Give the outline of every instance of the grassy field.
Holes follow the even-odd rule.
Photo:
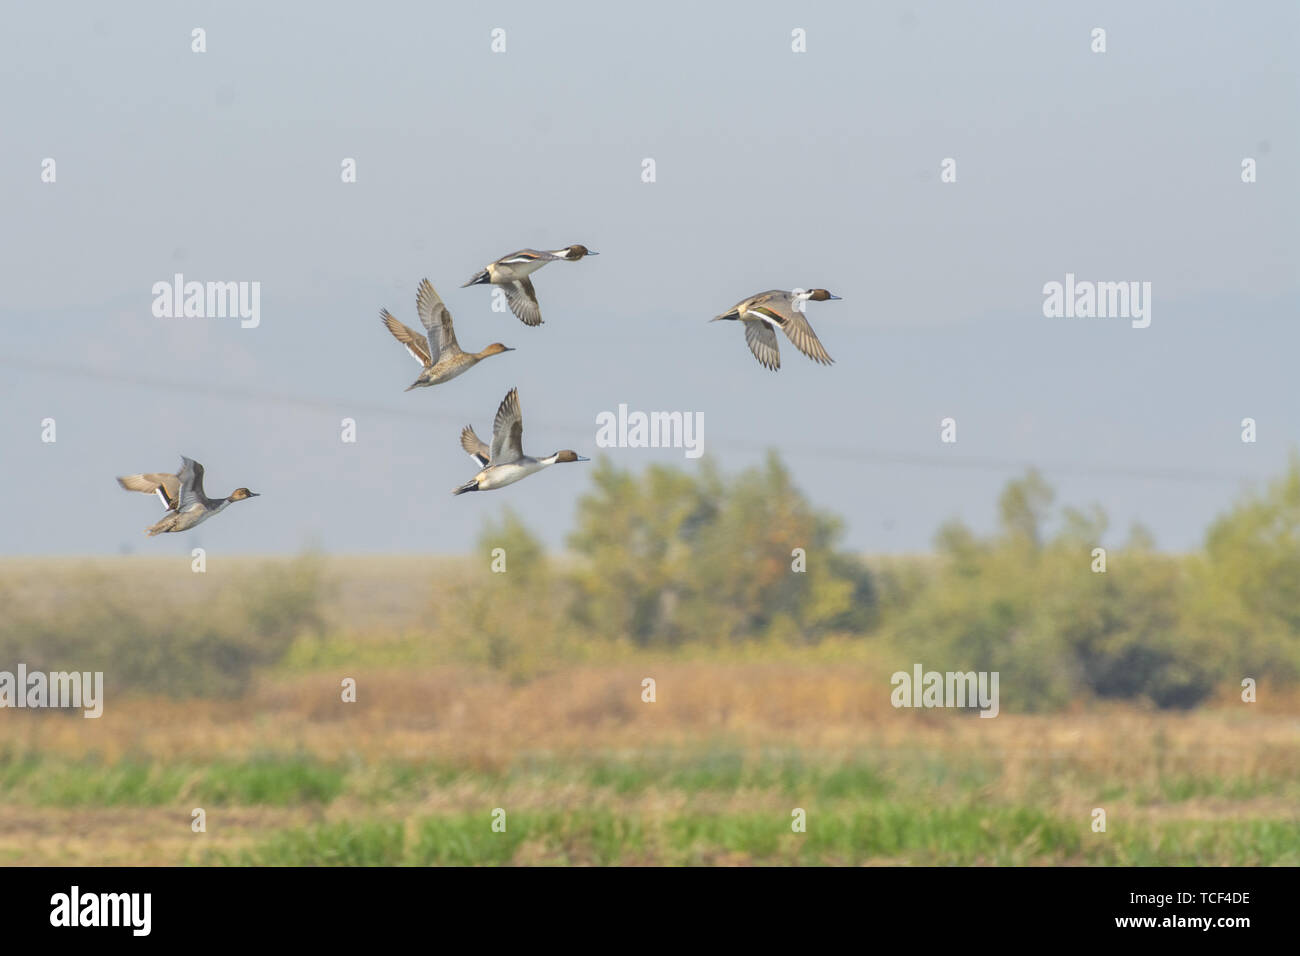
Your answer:
[[[490,658],[434,612],[430,580],[449,590],[471,573],[458,560],[330,559],[323,630],[298,637],[278,665],[261,669],[243,698],[185,699],[143,692],[108,699],[101,720],[55,711],[0,711],[0,864],[737,864],[1300,864],[1300,722],[1294,697],[1248,705],[1229,699],[1187,714],[1098,706],[1050,716],[1004,713],[991,721],[952,711],[899,711],[890,707],[888,678],[896,658],[868,641],[830,641],[813,649],[774,645],[654,653],[613,642],[574,645],[521,669]],[[44,607],[55,574],[98,575],[121,593],[216,586],[182,562],[129,559],[65,566],[0,563],[0,579],[32,607]],[[357,702],[341,701],[341,680],[357,681]],[[640,699],[646,676],[657,681],[657,701]],[[795,808],[806,811],[806,833],[791,832]],[[206,833],[190,829],[195,807],[206,813]],[[1094,808],[1106,810],[1106,832],[1092,831]],[[493,810],[505,813],[505,832],[493,832]]]

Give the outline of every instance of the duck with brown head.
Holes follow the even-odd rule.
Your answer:
[[[803,312],[803,305],[808,301],[836,300],[840,298],[822,287],[809,290],[771,290],[751,296],[710,321],[737,320],[743,322],[747,346],[762,366],[774,371],[780,368],[780,356],[775,330],[780,329],[798,349],[813,360],[826,365],[833,364],[833,360],[816,335]]]
[[[577,261],[585,257],[599,254],[582,245],[576,244],[556,250],[523,249],[493,261],[468,280],[462,287],[485,284],[497,285],[503,289],[512,312],[526,325],[535,326],[542,323],[540,309],[530,275],[548,263],[555,261]]]
[[[814,288],[807,293],[806,298],[816,301],[840,300],[840,297],[829,292],[828,290],[820,288]]]
[[[259,496],[245,487],[238,488],[224,499],[207,498],[203,488],[204,469],[201,463],[183,456],[181,470],[174,475],[163,473],[144,473],[119,477],[118,482],[126,490],[159,495],[167,511],[166,516],[145,531],[151,536],[163,533],[184,531],[194,527],[223,510],[231,503]]]
[[[498,342],[492,343],[478,353],[463,352],[457,343],[452,317],[427,278],[421,281],[417,291],[417,312],[426,331],[423,336],[399,321],[386,310],[381,310],[381,320],[392,335],[422,367],[418,377],[406,390],[440,384],[459,376],[487,357],[514,350]]]
[[[600,254],[580,244],[576,244],[567,247],[561,250],[557,250],[556,254],[567,261],[577,261],[587,256],[594,256]]]
[[[452,494],[457,495],[472,491],[493,490],[518,481],[553,464],[589,461],[572,450],[566,449],[540,459],[525,455],[522,450],[522,416],[517,389],[512,389],[501,402],[495,417],[491,446],[482,442],[469,425],[462,430],[460,444],[482,468],[470,481],[452,490]]]

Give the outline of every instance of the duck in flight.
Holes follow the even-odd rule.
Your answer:
[[[779,328],[798,349],[810,358],[825,365],[833,364],[833,360],[819,340],[801,309],[795,306],[810,301],[840,300],[825,289],[814,289],[807,291],[794,291],[772,290],[751,296],[709,321],[738,320],[743,322],[746,342],[759,363],[768,369],[777,370],[780,366],[779,348],[775,330]]]
[[[180,532],[192,528],[225,509],[230,503],[258,496],[245,487],[238,488],[224,499],[209,499],[203,491],[204,468],[201,464],[182,455],[182,467],[178,473],[142,473],[117,478],[118,483],[126,490],[158,495],[168,513],[145,532],[150,536],[170,532]]]
[[[524,455],[521,447],[522,431],[522,418],[517,389],[512,389],[501,402],[495,417],[491,447],[481,441],[470,426],[466,426],[461,433],[461,445],[482,468],[473,479],[453,490],[453,496],[472,491],[492,490],[518,481],[555,463],[589,461],[570,450],[562,450],[540,459]]]
[[[496,341],[478,353],[465,353],[458,345],[451,315],[426,277],[419,285],[417,293],[417,313],[427,334],[422,335],[400,322],[385,309],[381,311],[381,319],[389,331],[423,367],[419,376],[406,390],[440,384],[456,377],[487,357],[514,350]]]
[[[599,255],[583,246],[574,244],[559,250],[549,251],[524,249],[495,260],[475,275],[461,287],[480,284],[491,284],[501,286],[504,290],[511,310],[525,325],[534,326],[542,324],[540,309],[530,275],[548,263],[556,260],[577,261],[587,256]]]

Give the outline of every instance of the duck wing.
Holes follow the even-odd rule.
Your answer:
[[[543,321],[533,285],[529,277],[524,278],[513,281],[503,286],[510,309],[525,325],[534,326],[540,325]]]
[[[749,348],[761,365],[772,370],[778,370],[780,366],[780,358],[777,338],[773,327],[765,321],[757,320],[743,321],[746,342]]]
[[[206,503],[207,497],[203,488],[204,467],[195,460],[182,456],[183,467],[178,474],[180,489],[177,510],[182,511],[197,503]]]
[[[460,439],[462,448],[483,467],[487,466],[491,459],[491,449],[476,434],[471,426],[466,426],[462,431]]]
[[[796,311],[783,327],[783,331],[794,345],[808,357],[822,364],[827,365],[833,364],[834,361],[822,344],[803,313]]]
[[[492,441],[490,452],[490,462],[494,465],[516,461],[523,457],[522,446],[522,415],[516,388],[512,388],[502,401],[495,416]]]
[[[426,277],[420,283],[417,293],[417,312],[427,333],[431,357],[434,363],[461,352],[455,334],[451,314]]]
[[[423,367],[430,367],[433,363],[428,339],[401,323],[386,310],[381,310],[381,319],[390,332]]]
[[[117,481],[124,489],[149,494],[157,494],[167,510],[175,510],[179,494],[180,482],[176,475],[164,473],[142,473],[133,475],[118,477]]]
[[[558,260],[563,257],[551,252],[532,249],[523,249],[497,260],[495,264],[502,265],[520,265],[533,262],[546,262]]]
[[[803,313],[793,306],[773,301],[768,301],[748,308],[749,312],[759,314],[782,330],[793,344],[808,357],[820,363],[828,365],[833,364],[833,360],[822,345]]]

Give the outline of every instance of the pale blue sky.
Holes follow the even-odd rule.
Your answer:
[[[476,470],[456,441],[462,423],[486,433],[502,395],[520,387],[527,451],[595,453],[595,415],[618,407],[704,412],[706,458],[736,470],[780,447],[811,500],[847,519],[849,546],[872,552],[920,551],[949,516],[990,528],[998,488],[1024,464],[1039,463],[1066,503],[1103,505],[1118,532],[1140,519],[1166,549],[1192,548],[1237,492],[1279,472],[1300,440],[1297,140],[1299,7],[1291,2],[1134,4],[799,3],[617,4],[181,3],[25,5],[8,9],[0,36],[0,259],[5,265],[0,310],[0,553],[182,553],[197,545],[228,552],[287,552],[312,541],[333,552],[467,551],[486,518],[508,505],[558,546],[592,466],[565,465],[496,493],[450,496]],[[518,348],[441,387],[403,393],[418,370],[378,323],[381,306],[413,326],[415,287],[426,275],[444,297],[467,349],[499,340]],[[782,339],[783,370],[760,369],[735,324],[706,320],[759,289],[816,285],[844,298],[809,306],[809,317],[837,364],[818,367]],[[205,462],[209,494],[245,485],[265,494],[188,534],[143,538],[158,509],[117,489],[114,474],[177,467],[181,452]],[[534,278],[546,323],[535,330],[491,309],[488,290],[457,287],[490,259],[523,246],[554,248],[578,241],[601,257],[549,266]],[[1069,272],[1086,279],[1151,281],[1154,321],[1142,331],[1119,319],[1044,319],[1041,286]],[[180,270],[188,279],[261,281],[261,327],[242,330],[236,320],[153,318],[151,286]],[[663,460],[696,469],[679,451],[614,450],[626,468]],[[939,420],[958,419],[958,445],[939,443]],[[339,442],[342,417],[358,419],[358,444]],[[955,156],[959,182],[940,184],[939,162]],[[359,183],[340,183],[342,158],[357,158]],[[1108,53],[1089,52],[1092,27],[1108,30]],[[1238,423],[1258,419],[1259,443],[1242,444]],[[1259,160],[1258,183],[1239,181],[1244,156]],[[192,27],[206,28],[208,53],[189,52]],[[40,421],[57,419],[58,443],[40,443]],[[508,53],[489,52],[492,28],[506,29]],[[792,28],[807,29],[808,53],[790,52]],[[40,183],[42,158],[57,160],[57,184]],[[658,182],[641,183],[642,158],[656,159]]]

